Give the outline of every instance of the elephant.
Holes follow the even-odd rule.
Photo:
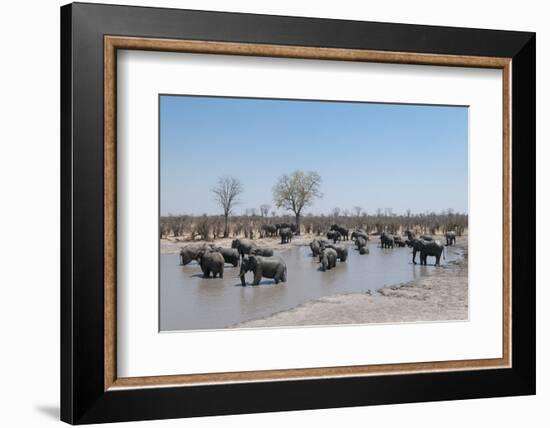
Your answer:
[[[349,240],[349,229],[346,228],[338,225],[337,224],[333,224],[330,228],[331,231],[338,231],[340,234],[342,238],[342,240]]]
[[[204,251],[211,248],[211,244],[202,243],[198,244],[189,244],[181,248],[179,253],[180,257],[180,264],[185,265],[189,264],[192,260],[197,260],[199,252]]]
[[[292,236],[293,234],[290,228],[283,228],[279,230],[279,234],[281,238],[281,244],[283,244],[290,243],[292,240]]]
[[[328,244],[325,248],[330,248],[336,251],[337,255],[337,257],[341,262],[345,262],[348,256],[348,250],[345,246],[341,245]]]
[[[256,247],[256,245],[253,241],[246,239],[236,239],[232,241],[231,249],[232,248],[237,249],[240,255],[243,256],[250,253],[251,249]]]
[[[322,271],[326,271],[328,269],[330,270],[331,268],[336,266],[337,254],[337,253],[334,249],[330,248],[325,248],[320,254],[319,259],[320,264],[321,262],[321,267]]]
[[[204,278],[209,278],[211,272],[214,279],[218,273],[220,278],[223,278],[224,266],[225,261],[221,253],[216,251],[210,250],[206,250],[204,251],[200,251],[198,255],[198,261],[200,266],[203,273]]]
[[[256,246],[258,247],[253,247],[250,251],[249,255],[256,255],[260,256],[269,257],[273,256],[274,253],[272,248],[266,247],[262,247]]]
[[[277,223],[279,224],[275,224],[275,226],[278,234],[281,231],[279,230],[287,228],[291,230],[292,233],[296,233],[297,232],[297,228],[296,224],[284,223]]]
[[[263,224],[261,227],[262,236],[272,236],[276,235],[277,231],[277,229],[275,225],[269,224]]]
[[[455,245],[456,243],[456,233],[453,231],[449,231],[447,232],[446,233],[446,246]]]
[[[405,241],[404,242],[400,235],[394,235],[393,237],[394,241],[394,245],[397,247],[402,248],[406,246]]]
[[[330,230],[326,235],[328,239],[333,241],[335,243],[340,240],[341,240],[342,237],[339,231],[335,230]]]
[[[235,267],[239,266],[240,255],[238,250],[233,248],[213,247],[213,250],[218,252],[223,256],[225,263],[227,263],[231,264]]]
[[[356,240],[359,237],[361,237],[367,241],[370,239],[367,233],[367,232],[362,229],[358,229],[351,233],[351,238],[352,240]]]
[[[436,261],[435,265],[438,266],[440,265],[440,260],[442,253],[445,260],[444,247],[440,241],[428,241],[419,239],[415,239],[413,246],[413,264],[416,264],[415,258],[418,251],[420,251],[420,264],[427,265],[427,256],[431,256],[436,257]]]
[[[246,286],[245,275],[248,271],[252,271],[254,275],[252,285],[258,285],[260,282],[262,277],[275,279],[274,280],[277,285],[281,281],[286,283],[287,277],[287,268],[285,262],[279,257],[265,257],[253,255],[244,256],[241,264],[240,277],[242,286]]]
[[[409,239],[405,240],[405,245],[410,248],[413,247],[414,239],[413,237],[413,239]]]
[[[380,235],[381,244],[381,248],[393,248],[394,246],[394,240],[393,236],[389,235],[384,232]]]
[[[365,248],[367,245],[367,241],[364,237],[360,236],[356,238],[355,242],[357,246],[358,250],[361,250],[361,248]]]
[[[359,254],[363,255],[365,254],[369,254],[370,252],[368,248],[369,247],[364,246],[359,249]]]
[[[310,243],[310,248],[312,252],[312,256],[314,257],[318,256],[321,250],[322,246],[321,242],[319,240],[315,239]]]
[[[433,241],[434,239],[434,238],[428,235],[422,235],[418,238],[425,241]]]

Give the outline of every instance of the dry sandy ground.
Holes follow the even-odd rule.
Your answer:
[[[274,249],[275,250],[284,250],[289,248],[294,245],[308,245],[314,237],[313,235],[294,236],[290,244],[280,244],[280,237],[266,238],[258,238],[253,241],[259,246],[266,246]],[[174,254],[179,253],[180,248],[193,242],[190,241],[183,241],[172,239],[161,239],[160,250],[161,254]],[[227,247],[227,248],[231,247],[231,243],[234,238],[223,238],[207,242],[213,244],[216,246]],[[201,243],[205,241],[195,241]]]
[[[468,268],[467,237],[457,238],[457,247],[464,249],[464,259],[448,264],[444,267],[433,269],[427,275],[402,285],[378,290],[377,295],[363,294],[351,294],[330,296],[304,304],[292,309],[274,314],[265,318],[241,323],[232,327],[245,328],[314,325],[385,323],[424,321],[467,320],[468,316]]]

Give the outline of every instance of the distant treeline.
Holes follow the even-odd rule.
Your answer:
[[[445,213],[407,214],[400,215],[392,214],[381,214],[369,215],[365,213],[358,215],[304,215],[301,220],[299,233],[322,235],[326,234],[332,224],[337,224],[350,229],[362,228],[371,234],[378,234],[384,231],[391,234],[398,234],[408,229],[415,230],[421,234],[431,234],[444,233],[453,229],[460,237],[468,227],[468,215],[454,212]],[[200,216],[184,215],[160,216],[160,238],[166,238],[170,237],[191,240],[210,240],[224,237],[225,219],[224,215],[205,215]],[[272,225],[284,223],[295,224],[294,216],[241,215],[229,217],[228,226],[228,237],[243,237],[251,239],[262,237],[265,229],[264,225]]]

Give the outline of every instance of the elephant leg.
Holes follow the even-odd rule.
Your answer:
[[[254,285],[259,285],[260,282],[262,277],[262,273],[260,269],[256,269],[254,272],[253,286]]]
[[[219,277],[222,278],[223,278],[223,268],[219,273]]]
[[[412,260],[413,264],[416,264],[415,258],[416,256],[416,250],[413,250],[413,256]]]
[[[440,266],[440,257],[442,256],[438,255],[440,256],[436,256],[436,266]]]

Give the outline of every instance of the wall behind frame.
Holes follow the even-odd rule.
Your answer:
[[[3,381],[2,396],[4,402],[2,418],[7,427],[59,427],[59,91],[59,6],[67,2],[55,0],[31,0],[27,2],[9,2],[2,10],[4,18],[0,31],[3,39],[3,64],[0,82],[2,125],[1,129],[0,180],[2,184],[0,219],[0,257],[2,293],[0,316],[4,348],[11,350],[0,354]],[[550,401],[550,367],[544,365],[550,354],[550,315],[542,309],[542,302],[550,300],[550,292],[542,284],[550,284],[549,249],[538,239],[538,271],[538,377],[538,396],[326,410],[137,423],[126,423],[124,427],[251,427],[311,426],[318,427],[389,426],[462,428],[482,423],[504,428],[521,426],[528,422],[537,427],[548,418],[544,405]],[[452,7],[444,8],[435,0],[379,2],[333,1],[320,0],[299,2],[288,0],[257,2],[242,0],[179,0],[115,1],[103,0],[104,3],[173,7],[347,19],[537,31],[537,76],[550,75],[550,35],[544,3],[531,0],[515,2],[465,0]],[[542,190],[543,184],[550,182],[550,170],[542,167],[550,161],[550,148],[541,142],[550,140],[550,128],[543,118],[550,116],[549,98],[550,90],[548,79],[539,79],[537,86],[538,196],[537,219],[550,218],[550,196]]]

